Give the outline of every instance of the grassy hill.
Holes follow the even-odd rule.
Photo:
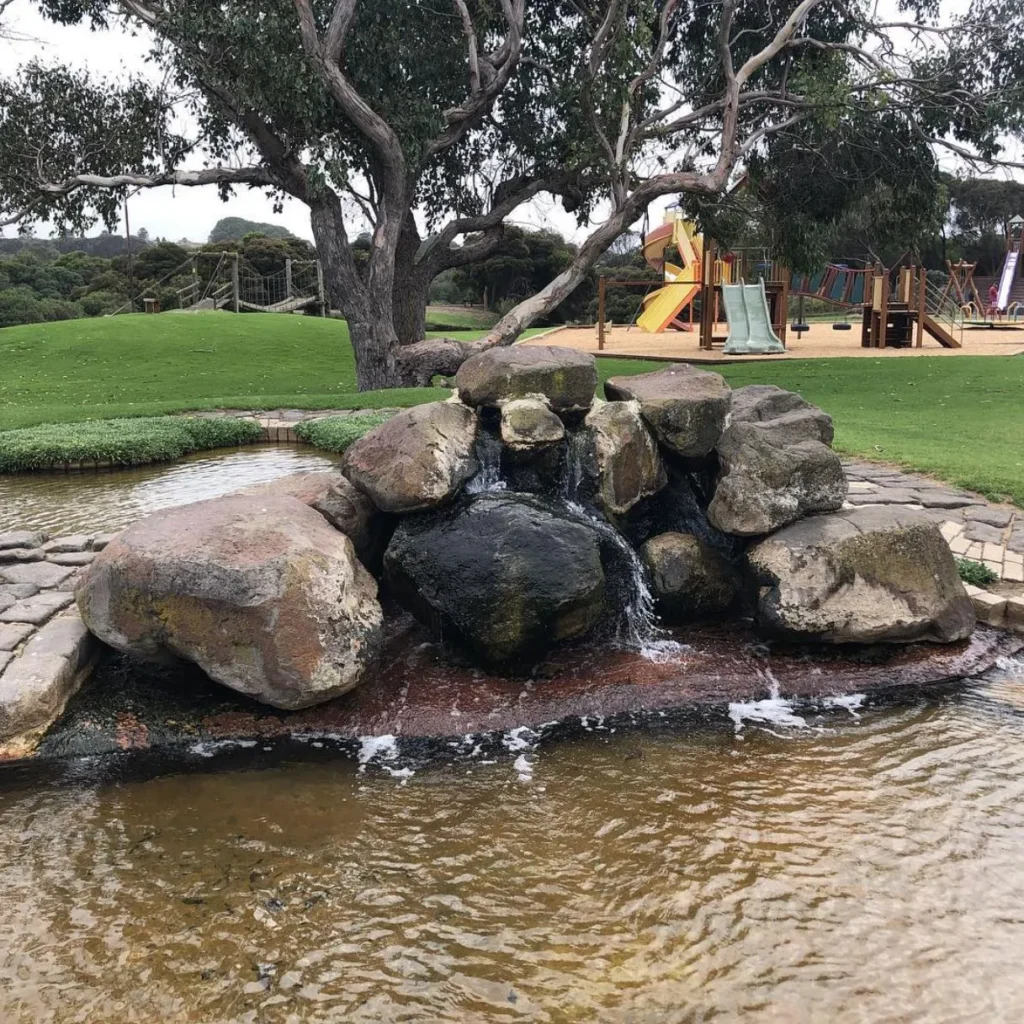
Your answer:
[[[362,393],[355,391],[355,368],[346,325],[342,321],[293,316],[210,313],[126,316],[31,325],[0,330],[0,428],[218,408],[375,408],[415,404],[448,396],[446,391],[415,389]],[[1024,359],[1009,357],[919,357],[909,358],[810,360],[720,367],[732,384],[771,383],[797,391],[835,416],[837,447],[845,452],[915,468],[993,496],[1009,495],[1024,506]],[[601,375],[644,372],[655,367],[642,361],[599,360]],[[446,335],[471,339],[482,332],[446,330]],[[436,324],[444,313],[432,310],[430,320]],[[466,322],[454,311],[456,324]]]

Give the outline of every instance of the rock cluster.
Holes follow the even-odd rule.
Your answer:
[[[347,691],[366,677],[379,647],[383,615],[373,571],[387,593],[433,629],[438,638],[463,646],[479,664],[509,670],[529,669],[557,642],[582,639],[611,618],[623,576],[644,570],[662,618],[671,624],[724,615],[749,616],[764,635],[827,643],[953,641],[968,635],[974,620],[949,551],[932,521],[909,512],[843,509],[847,482],[832,445],[832,419],[796,394],[763,385],[731,390],[721,375],[683,365],[606,382],[607,402],[595,396],[598,378],[594,358],[572,350],[530,346],[490,350],[460,365],[452,399],[403,411],[350,446],[338,474],[304,474],[234,496],[159,514],[129,529],[98,558],[77,592],[82,615],[94,633],[115,647],[146,657],[186,657],[222,683],[281,708],[301,707]]]

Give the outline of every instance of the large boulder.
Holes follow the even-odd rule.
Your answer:
[[[372,502],[340,473],[333,471],[319,471],[292,474],[241,490],[240,494],[262,496],[293,497],[317,511],[335,528],[351,539],[358,555],[364,563],[372,556],[379,531],[374,529],[376,510]]]
[[[546,402],[537,398],[511,399],[501,407],[500,431],[502,442],[513,453],[529,456],[564,441],[566,431],[563,422],[548,406]]]
[[[597,481],[596,501],[608,514],[623,515],[642,500],[655,494],[665,486],[667,477],[656,442],[642,420],[639,402],[617,402],[597,402],[585,418],[585,425],[592,435]]]
[[[538,659],[555,643],[583,635],[595,625],[604,611],[605,585],[598,534],[591,526],[568,518],[552,503],[522,494],[492,493],[462,498],[454,507],[403,519],[390,542],[384,558],[386,580],[400,600],[441,636],[459,639],[485,664],[498,667],[527,667]]]
[[[704,457],[713,450],[724,428],[730,407],[730,390],[722,375],[694,368],[687,364],[678,364],[651,373],[610,378],[605,385],[606,395],[613,400],[635,400],[639,402],[643,417],[653,430],[659,442],[672,452],[685,457]]]
[[[935,522],[911,510],[887,506],[852,509],[831,515],[808,518],[785,528],[748,550],[748,560],[757,585],[756,626],[766,634],[836,643],[863,642],[957,641],[971,635],[975,621],[973,607],[960,580],[954,559]]]
[[[588,409],[595,394],[598,379],[595,359],[592,355],[567,348],[548,346],[517,345],[490,349],[471,357],[461,365],[455,378],[455,384],[462,402],[474,407],[496,407],[508,400],[540,395],[546,399],[551,409],[561,413]]]
[[[711,523],[722,531],[742,536],[758,536],[774,531],[810,513],[834,511],[842,507],[848,488],[840,459],[830,448],[833,433],[832,418],[797,395],[769,386],[754,386],[735,391],[729,427],[723,432],[718,445],[720,476],[707,514]]]
[[[435,507],[452,499],[466,481],[476,473],[478,466],[474,451],[478,427],[476,416],[472,410],[457,402],[449,401],[418,406],[398,414],[365,435],[346,450],[342,465],[343,474],[383,512],[406,513]]]
[[[651,538],[641,546],[640,555],[649,573],[651,590],[657,602],[660,614],[668,621],[681,622],[724,612],[733,604],[740,590],[740,575],[737,569],[718,552],[691,534],[668,532]]]
[[[375,580],[357,560],[351,540],[328,525],[322,516],[293,497],[233,496],[193,504],[154,514],[122,532],[99,553],[79,585],[75,596],[85,623],[96,636],[117,649],[147,659],[183,658],[198,665],[213,679],[255,699],[282,708],[303,708],[342,694],[358,684],[379,649],[382,621]]]
[[[775,435],[784,433],[796,440],[814,439],[831,446],[834,436],[833,418],[822,410],[808,402],[800,395],[772,385],[751,385],[733,390],[729,423],[748,422],[773,422]]]

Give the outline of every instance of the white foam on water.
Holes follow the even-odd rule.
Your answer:
[[[503,735],[502,742],[508,751],[514,753],[533,750],[540,735],[528,726],[519,726],[510,730]]]
[[[382,762],[395,760],[398,755],[398,747],[396,738],[392,733],[379,736],[367,736],[359,737],[360,749],[357,757],[360,767],[360,771],[364,771],[367,764],[375,759]]]
[[[854,719],[859,719],[858,710],[862,709],[866,698],[866,694],[860,693],[843,695],[825,698],[822,704],[827,708],[841,708],[847,710]]]
[[[214,741],[200,741],[189,747],[189,753],[202,757],[211,758],[220,752],[232,749],[247,749],[254,748],[257,744],[256,740],[223,739]]]
[[[643,658],[657,664],[668,664],[680,662],[685,652],[690,649],[690,645],[667,639],[656,639],[643,642],[639,652]]]
[[[520,755],[516,759],[513,766],[515,771],[518,773],[518,778],[520,782],[527,782],[532,781],[534,767],[526,753]]]
[[[783,728],[807,729],[806,720],[794,712],[792,702],[781,698],[770,697],[762,700],[746,702],[733,702],[729,704],[728,713],[734,724],[736,733],[741,733],[747,723],[762,725],[771,725]]]

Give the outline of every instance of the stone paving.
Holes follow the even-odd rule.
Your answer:
[[[998,593],[967,585],[979,619],[989,624],[1024,631],[1024,512],[1012,506],[994,504],[975,494],[934,481],[926,477],[871,463],[843,461],[849,485],[846,507],[895,504],[919,511],[935,520],[954,555],[986,564],[999,578]]]
[[[0,736],[15,736],[19,739],[0,748],[0,758],[21,757],[30,747],[33,738],[52,724],[87,672],[99,648],[86,629],[73,602],[73,591],[82,570],[109,541],[109,534],[71,536],[51,540],[43,532],[17,531],[0,535]]]

